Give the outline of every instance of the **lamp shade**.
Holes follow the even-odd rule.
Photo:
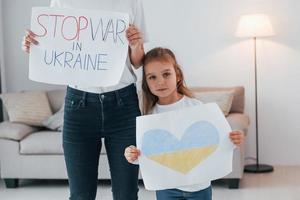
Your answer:
[[[271,36],[275,34],[273,30],[273,29],[272,25],[268,16],[264,14],[251,14],[249,15],[245,15],[241,16],[236,33],[237,38],[238,37],[262,37]]]

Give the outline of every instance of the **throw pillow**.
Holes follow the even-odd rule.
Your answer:
[[[23,124],[38,126],[42,126],[42,121],[52,115],[52,113],[48,99],[46,93],[41,91],[35,91],[33,92],[27,92],[11,93],[1,94],[0,96],[7,111],[9,119],[9,121],[14,122],[25,123]]]
[[[36,127],[29,126],[24,124],[8,122],[9,121],[5,121],[5,122],[0,123],[0,138],[10,139],[15,140],[21,140],[29,134],[38,130]]]
[[[220,91],[202,92],[198,92],[194,93],[195,97],[204,103],[208,103],[215,102],[220,108],[226,117],[229,114],[231,107],[234,95],[234,91],[233,90],[229,90],[227,91]]]
[[[42,124],[49,129],[54,130],[62,131],[63,122],[64,108],[64,104],[60,109],[59,111],[58,111],[54,114],[48,118],[43,121]]]

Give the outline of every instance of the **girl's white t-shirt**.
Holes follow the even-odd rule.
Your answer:
[[[142,0],[51,0],[50,6],[53,7],[69,8],[88,9],[100,10],[121,12],[128,13],[130,20],[130,24],[134,24],[143,34],[144,42],[148,42],[148,37],[144,17],[144,13],[143,9]],[[123,73],[121,77],[120,81],[117,85],[106,87],[90,87],[86,88],[80,86],[70,85],[70,87],[84,91],[89,92],[98,93],[102,93],[120,89],[129,85],[136,82],[137,78],[132,68],[129,56],[128,54],[126,61]]]
[[[201,105],[202,103],[202,102],[194,98],[186,97],[188,96],[183,96],[180,100],[172,104],[164,105],[156,104],[153,109],[151,113],[153,114],[166,112],[181,109],[192,106]],[[211,183],[209,182],[204,182],[204,183],[180,187],[176,188],[183,191],[192,192],[193,192],[205,189],[211,185]]]

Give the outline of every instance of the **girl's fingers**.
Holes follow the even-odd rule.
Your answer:
[[[243,137],[241,136],[235,136],[234,139],[237,140],[243,140]]]
[[[242,142],[244,140],[241,138],[231,138],[230,137],[231,141],[236,142]]]
[[[125,156],[131,156],[138,155],[138,152],[136,151],[127,151],[126,153],[125,151]]]
[[[128,147],[125,150],[124,155],[128,162],[133,163],[136,159],[137,161],[139,154],[140,156],[140,151],[134,146],[132,145]]]
[[[243,141],[239,139],[234,139],[236,140],[232,140],[232,141],[235,145],[240,146],[243,142]]]
[[[243,139],[243,136],[239,135],[230,135],[230,139]]]
[[[230,132],[230,135],[229,136],[231,140],[235,145],[239,146],[243,143],[244,139],[244,135],[242,131],[239,131],[238,130]]]
[[[140,151],[135,147],[134,146],[130,146],[125,149],[125,154],[124,152],[125,157],[128,156],[126,157],[136,156],[140,155]]]
[[[136,157],[139,155],[139,151],[137,150],[133,150],[135,151],[129,151],[125,152],[125,156]]]
[[[138,150],[137,149],[135,146],[131,145],[125,149],[125,152],[130,152]]]
[[[128,160],[126,161],[133,162],[138,159],[138,155],[136,154],[127,154],[126,153],[125,158]]]
[[[231,132],[230,132],[229,136],[232,137],[242,137],[240,138],[244,137],[244,134],[240,131],[233,131]]]

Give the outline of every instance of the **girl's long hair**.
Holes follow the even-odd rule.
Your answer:
[[[191,91],[187,88],[185,83],[183,73],[180,66],[177,62],[176,58],[174,54],[170,49],[159,47],[158,47],[151,50],[145,55],[143,63],[144,67],[149,63],[153,61],[157,61],[165,63],[171,63],[174,67],[176,73],[177,81],[177,92],[181,94],[189,97],[193,97],[193,95]],[[143,92],[143,114],[148,114],[153,108],[158,101],[158,97],[152,94],[147,84],[145,72],[145,70],[143,70],[142,88]]]

